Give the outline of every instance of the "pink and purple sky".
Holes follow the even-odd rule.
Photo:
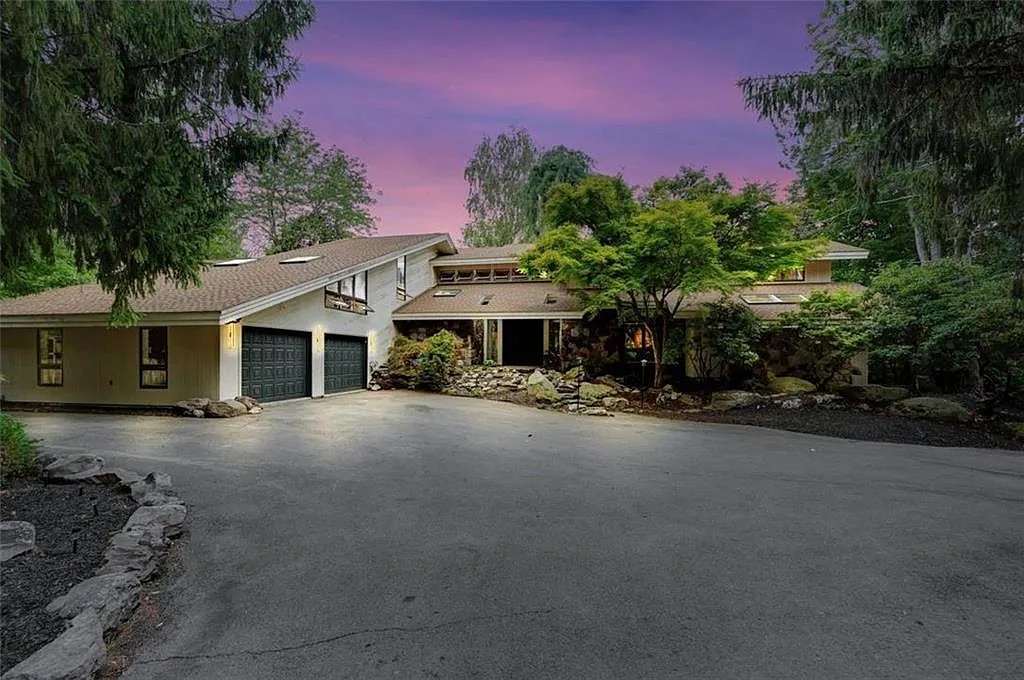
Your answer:
[[[562,144],[585,151],[596,159],[598,172],[623,174],[630,184],[645,184],[684,165],[706,166],[733,179],[786,184],[792,175],[778,166],[782,157],[771,126],[745,109],[736,81],[744,76],[806,69],[813,61],[805,26],[817,19],[822,2],[679,2],[331,2],[318,4],[318,18],[293,48],[304,66],[301,75],[274,109],[277,116],[297,111],[325,146],[335,145],[365,161],[370,181],[383,193],[376,208],[379,234],[444,231],[456,237],[466,220],[464,166],[484,135],[495,136],[511,125],[527,127],[541,148]]]

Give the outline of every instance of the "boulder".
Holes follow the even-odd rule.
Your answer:
[[[244,396],[236,396],[234,400],[242,404],[250,411],[253,407],[259,406],[257,400],[251,397],[242,395]]]
[[[207,416],[219,418],[228,418],[246,414],[249,411],[245,405],[235,400],[225,400],[227,401],[211,402],[206,407],[205,412]]]
[[[156,525],[161,526],[164,537],[172,537],[181,533],[181,527],[185,520],[187,511],[183,504],[170,504],[138,507],[128,519],[123,528],[128,529],[135,526]]]
[[[119,468],[104,468],[89,478],[85,481],[106,485],[122,485],[126,487],[130,487],[130,485],[143,479],[141,476],[136,473]]]
[[[104,555],[104,563],[97,571],[98,575],[124,573],[132,573],[141,581],[147,580],[156,569],[157,561],[169,545],[169,541],[164,537],[162,527],[150,524],[123,529],[112,538]]]
[[[106,661],[106,650],[103,638],[103,628],[96,614],[87,609],[73,619],[69,628],[53,641],[41,648],[3,675],[3,680],[90,680]]]
[[[797,409],[802,408],[804,404],[802,400],[796,397],[792,397],[782,400],[779,404],[781,408],[786,409]]]
[[[18,555],[31,551],[35,545],[35,528],[33,524],[23,521],[1,521],[0,526],[0,564]]]
[[[738,408],[743,408],[763,403],[766,400],[762,396],[756,393],[739,390],[728,390],[713,393],[709,409],[723,411]]]
[[[608,396],[601,400],[603,407],[609,410],[621,410],[626,408],[630,405],[628,399],[622,397]]]
[[[527,380],[527,393],[539,402],[552,403],[562,400],[562,396],[556,389],[553,383],[539,370],[535,370]]]
[[[904,400],[910,397],[910,391],[906,388],[871,384],[867,385],[846,385],[837,391],[841,396],[853,401],[862,402],[878,405],[884,405]]]
[[[582,366],[574,366],[565,372],[562,376],[562,380],[567,381],[571,381],[573,382],[586,379],[586,372]]]
[[[138,601],[142,583],[132,574],[118,573],[92,577],[76,585],[66,594],[53,600],[46,608],[47,613],[67,619],[72,619],[87,610],[92,611],[98,618],[103,630],[108,630],[128,618]]]
[[[614,415],[604,408],[600,407],[589,407],[583,412],[589,416],[605,416],[610,417]]]
[[[133,500],[142,505],[160,505],[168,503],[180,503],[180,500],[173,496],[170,476],[164,473],[150,473],[144,478],[130,485],[130,489]]]
[[[890,406],[889,412],[896,415],[906,416],[925,419],[952,422],[968,422],[971,417],[969,412],[961,404],[945,399],[930,397],[915,397],[896,402]]]
[[[774,394],[794,395],[806,393],[815,391],[815,385],[808,381],[795,377],[790,377],[785,376],[775,378],[769,382],[767,386],[768,390]]]
[[[579,385],[579,393],[581,399],[590,400],[595,400],[603,398],[612,394],[616,391],[613,388],[606,385],[584,382]]]
[[[42,478],[51,481],[80,481],[100,473],[104,466],[104,458],[90,454],[74,454],[76,455],[60,456],[45,466],[42,471]]]
[[[177,402],[174,407],[179,414],[189,416],[194,416],[196,411],[204,411],[211,401],[209,398],[201,397],[197,397]]]

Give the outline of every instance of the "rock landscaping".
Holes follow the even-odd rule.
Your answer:
[[[206,417],[221,418],[227,418],[250,414],[257,414],[262,411],[262,407],[254,398],[242,395],[230,400],[220,401],[215,401],[205,397],[196,397],[175,403],[173,409],[179,415],[200,418]]]
[[[855,439],[953,446],[1024,448],[1024,427],[1015,421],[1004,424],[979,416],[955,401],[930,397],[913,397],[906,388],[877,385],[845,386],[833,393],[815,391],[813,383],[794,377],[778,377],[769,382],[762,391],[722,390],[701,395],[676,391],[671,385],[643,391],[623,385],[610,375],[588,377],[581,367],[562,373],[553,370],[496,366],[472,366],[461,372],[444,392],[453,395],[508,401],[578,415],[609,416],[619,412],[644,414],[704,421],[758,425]]]
[[[101,457],[88,455],[59,456],[40,455],[41,478],[14,481],[3,490],[2,519],[2,555],[3,621],[0,669],[2,680],[91,679],[106,661],[105,634],[117,628],[136,608],[142,583],[155,575],[172,537],[180,534],[187,515],[185,505],[174,495],[169,476],[152,473],[144,477],[124,470],[107,467]]]

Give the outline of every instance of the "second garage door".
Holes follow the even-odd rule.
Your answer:
[[[244,327],[242,339],[242,390],[245,395],[253,397],[260,401],[270,401],[310,396],[311,377],[310,362],[310,334],[270,329]]]
[[[343,391],[366,388],[366,338],[332,335],[325,335],[324,382],[325,393],[335,393]]]

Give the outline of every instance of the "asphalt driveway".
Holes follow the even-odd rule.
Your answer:
[[[1008,452],[863,443],[753,428],[653,420],[636,416],[574,417],[500,403],[405,393],[361,393],[329,399],[272,406],[260,415],[224,421],[98,415],[26,414],[30,431],[54,451],[91,451],[129,469],[167,471],[192,509],[180,576],[168,581],[165,623],[142,647],[124,679],[305,678],[1003,678],[1020,677],[1024,659],[1024,456]]]

